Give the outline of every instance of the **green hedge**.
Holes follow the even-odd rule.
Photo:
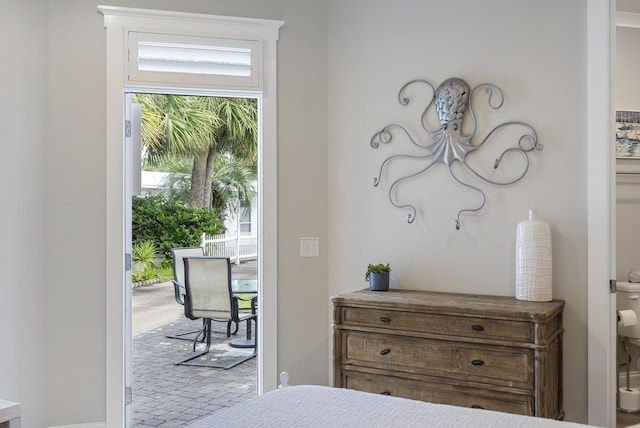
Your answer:
[[[223,223],[214,210],[199,208],[186,207],[178,202],[170,201],[160,196],[148,196],[146,197],[134,197],[132,203],[132,240],[134,245],[147,241],[154,242],[159,252],[169,256],[170,248],[191,247],[199,246],[202,233],[211,234],[223,233],[224,228]]]

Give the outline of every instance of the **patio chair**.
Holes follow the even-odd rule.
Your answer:
[[[201,247],[191,247],[187,248],[174,248],[170,250],[172,257],[172,263],[174,279],[173,278],[174,292],[174,296],[177,303],[184,306],[183,296],[185,289],[184,285],[185,281],[184,266],[183,257],[198,256],[204,256],[204,249]],[[165,336],[168,338],[193,341],[193,337],[187,337],[194,334],[198,334],[205,329],[204,319],[203,324],[201,329],[191,331],[175,335]],[[231,321],[227,321],[227,337],[230,337],[231,333]],[[238,330],[238,324],[236,323],[234,334],[236,334]]]
[[[190,319],[203,319],[205,328],[194,340],[193,347],[194,354],[176,363],[176,365],[189,365],[229,369],[238,365],[256,356],[256,347],[254,342],[252,354],[243,356],[227,364],[213,364],[193,361],[209,352],[211,344],[211,321],[232,321],[238,323],[242,321],[247,321],[247,340],[251,340],[251,321],[257,322],[257,316],[255,312],[255,296],[251,300],[252,313],[244,314],[239,312],[239,300],[245,300],[233,295],[231,277],[231,265],[229,257],[213,257],[201,256],[199,257],[184,257],[185,292],[183,296],[185,316]],[[203,351],[196,353],[196,345],[200,335],[205,338],[205,347]]]

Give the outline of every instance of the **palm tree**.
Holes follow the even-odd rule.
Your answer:
[[[256,170],[254,166],[246,163],[245,161],[227,156],[217,156],[212,180],[211,193],[211,208],[221,215],[233,213],[237,214],[241,207],[250,205],[256,192]],[[190,165],[185,159],[168,162],[165,166],[165,170],[171,173],[168,178],[164,181],[161,189],[163,194],[167,199],[179,201],[188,205],[190,201]]]
[[[257,105],[254,99],[147,94],[136,94],[132,99],[142,105],[142,139],[146,162],[153,166],[170,159],[183,157],[192,159],[190,194],[189,203],[197,207],[212,207],[212,183],[216,157],[221,154],[241,159],[255,167],[257,155]]]
[[[248,99],[234,98],[206,97],[205,102],[208,107],[208,111],[213,112],[220,121],[214,131],[214,137],[208,145],[204,145],[195,158],[192,173],[192,182],[191,203],[195,206],[207,207],[211,205],[211,190],[216,154],[225,154],[234,158],[238,158],[255,165],[257,161],[257,109],[255,100]]]

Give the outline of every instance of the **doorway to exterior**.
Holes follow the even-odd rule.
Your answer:
[[[205,347],[201,320],[186,319],[183,290],[174,291],[173,270],[172,249],[200,247],[204,255],[229,258],[232,262],[231,277],[241,305],[249,305],[250,298],[257,298],[258,231],[255,213],[257,204],[257,168],[258,98],[187,95],[173,95],[169,89],[162,93],[125,93],[127,133],[126,144],[129,157],[126,182],[131,184],[131,201],[125,204],[131,212],[127,212],[127,247],[132,247],[132,287],[125,312],[131,315],[131,337],[126,341],[127,375],[131,390],[130,426],[144,428],[166,424],[183,425],[255,396],[257,391],[255,333],[248,324],[239,323],[236,333],[229,338],[222,323],[213,323],[209,352],[190,362],[215,366],[204,370],[175,363],[202,352]],[[253,348],[233,346],[253,335]],[[219,366],[251,358],[239,366],[224,370]]]
[[[276,388],[277,384],[277,200],[277,43],[279,28],[285,23],[281,21],[138,9],[110,6],[98,6],[98,11],[103,15],[106,32],[106,117],[106,258],[105,262],[106,294],[106,426],[130,426],[126,409],[130,408],[125,380],[125,354],[127,331],[124,298],[127,278],[130,274],[123,253],[128,254],[125,245],[125,173],[124,152],[122,144],[125,128],[123,94],[138,88],[174,88],[174,92],[198,90],[202,92],[218,89],[236,96],[250,91],[259,95],[262,104],[259,130],[258,179],[258,220],[261,236],[258,244],[261,257],[258,263],[259,292],[261,296],[257,335],[260,358],[258,362],[258,394]],[[140,44],[139,35],[170,35],[173,42],[183,36],[190,39],[188,45],[199,42],[252,41],[247,48],[255,50],[248,79],[211,75],[207,76],[176,72],[158,73],[138,73],[137,51]]]

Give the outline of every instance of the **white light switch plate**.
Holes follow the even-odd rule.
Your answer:
[[[319,238],[315,237],[300,237],[300,257],[319,257]]]

